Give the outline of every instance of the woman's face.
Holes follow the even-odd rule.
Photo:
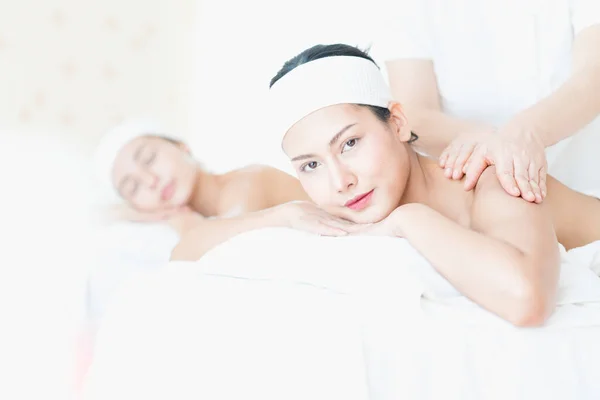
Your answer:
[[[138,210],[151,212],[186,205],[192,196],[196,179],[196,165],[183,144],[176,144],[159,137],[146,136],[134,139],[122,148],[115,161],[112,177],[113,183],[122,197]]]
[[[307,116],[294,125],[285,136],[283,143],[284,150],[289,157],[305,190],[315,203],[333,214],[358,223],[370,223],[379,221],[386,217],[399,205],[410,171],[409,153],[405,142],[410,139],[410,131],[406,126],[406,120],[398,103],[393,103],[390,109],[392,115],[389,122],[384,123],[367,107],[348,104],[336,105],[321,109]]]

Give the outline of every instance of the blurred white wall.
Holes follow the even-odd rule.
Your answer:
[[[189,113],[189,84],[191,80],[193,55],[193,38],[196,0],[115,0],[93,1],[63,0],[32,0],[8,1],[4,0],[0,9],[0,127],[24,132],[43,131],[70,142],[81,144],[85,152],[94,145],[103,131],[126,116],[140,113],[156,115],[168,129],[187,132]]]
[[[128,116],[143,114],[155,116],[169,130],[190,138],[194,152],[211,170],[222,171],[255,162],[268,162],[269,157],[260,141],[269,112],[264,106],[269,80],[286,60],[305,48],[317,43],[343,42],[365,46],[371,43],[385,11],[364,1],[320,0],[292,1],[258,0],[253,2],[205,0],[114,0],[83,2],[75,0],[25,0],[17,2],[4,2],[0,14],[0,84],[3,94],[0,99],[0,127],[21,132],[43,132],[70,143],[77,143],[85,154],[90,154],[102,133],[108,128]]]

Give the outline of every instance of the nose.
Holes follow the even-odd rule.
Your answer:
[[[150,172],[148,171],[141,171],[141,174],[140,178],[143,184],[147,187],[151,189],[155,189],[158,185],[158,177]]]
[[[334,188],[338,193],[342,193],[347,191],[355,186],[357,182],[357,177],[348,167],[341,163],[337,162],[331,164],[330,171],[330,177]]]

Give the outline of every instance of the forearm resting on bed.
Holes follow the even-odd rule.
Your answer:
[[[418,204],[414,204],[397,218],[404,237],[451,283],[462,293],[483,307],[515,325],[522,326],[532,326],[542,324],[552,311],[554,298],[551,290],[545,290],[553,284],[546,285],[543,278],[539,276],[539,263],[546,261],[527,254],[510,244],[463,227],[428,207]]]
[[[260,211],[246,214],[237,217],[227,218],[206,219],[191,229],[187,230],[181,237],[180,241],[171,253],[171,260],[176,261],[195,261],[201,258],[203,255],[216,246],[239,234],[256,229],[272,226],[277,226],[276,216],[277,208],[271,208]]]

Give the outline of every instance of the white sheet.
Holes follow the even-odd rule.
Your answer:
[[[100,331],[97,351],[88,388],[89,399],[139,398],[169,393],[170,398],[224,398],[406,399],[600,399],[600,280],[581,260],[564,252],[558,310],[543,329],[517,329],[459,295],[404,240],[372,237],[323,238],[281,229],[267,229],[238,236],[210,252],[199,263],[175,263],[122,297]],[[595,242],[588,250],[598,251],[600,244]]]
[[[175,231],[163,224],[138,223],[123,221],[99,227],[94,231],[93,240],[93,247],[94,255],[91,259],[87,288],[87,317],[96,320],[101,318],[114,293],[121,287],[131,280],[149,273],[167,264],[172,250],[178,240],[178,236]]]

